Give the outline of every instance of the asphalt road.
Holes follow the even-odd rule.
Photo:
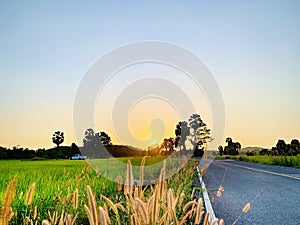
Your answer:
[[[211,202],[217,218],[223,218],[226,224],[233,224],[238,219],[235,224],[242,224],[249,225],[253,224],[284,225],[300,225],[300,169],[288,168],[284,167],[263,165],[251,163],[229,160],[219,160],[215,159],[210,165],[203,178],[210,197]],[[216,196],[217,190],[220,185],[224,186],[224,191],[221,197]],[[250,203],[251,207],[247,213],[243,213],[242,210],[247,203]]]

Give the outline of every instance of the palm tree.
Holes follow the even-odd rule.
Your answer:
[[[58,148],[60,144],[64,142],[64,133],[59,131],[55,131],[52,137],[52,139],[53,143],[57,145],[57,149]]]
[[[226,139],[226,144],[227,142],[229,147],[232,143],[232,138],[228,137]]]

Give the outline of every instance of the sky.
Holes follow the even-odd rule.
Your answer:
[[[81,1],[0,1],[0,146],[10,147],[19,146],[33,148],[49,148],[54,146],[51,139],[53,132],[57,130],[65,132],[65,146],[74,142],[81,146],[82,142],[75,134],[73,124],[73,106],[78,88],[87,71],[99,58],[119,46],[138,41],[153,40],[168,42],[184,47],[195,54],[206,64],[213,75],[221,91],[225,106],[226,125],[224,129],[224,139],[229,136],[235,141],[239,141],[243,147],[252,146],[273,147],[279,138],[289,142],[294,138],[300,139],[300,13],[300,1],[291,1],[262,0],[258,1],[87,1]],[[115,143],[121,142],[110,120],[112,105],[121,90],[126,89],[132,80],[144,77],[160,77],[172,81],[187,92],[196,106],[197,111],[211,128],[213,120],[203,93],[197,94],[192,82],[180,75],[180,71],[160,65],[133,65],[119,72],[107,85],[95,104],[95,129],[108,131]],[[143,101],[132,103],[133,107],[128,114],[128,126],[134,137],[139,140],[147,140],[148,144],[159,142],[162,137],[150,133],[163,130],[164,136],[172,136],[179,117],[174,106],[170,105],[168,101],[148,97]],[[164,130],[159,123],[158,128],[151,131],[153,121],[158,118],[163,120]],[[136,145],[136,142],[124,144]],[[213,143],[217,146],[224,143]]]

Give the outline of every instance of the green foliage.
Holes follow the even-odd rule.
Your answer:
[[[77,215],[76,224],[88,224],[88,219],[83,205],[88,203],[88,198],[86,190],[88,184],[95,194],[97,205],[103,206],[104,200],[100,197],[103,195],[109,198],[115,203],[125,204],[126,199],[122,191],[118,190],[118,184],[100,175],[102,174],[94,170],[84,161],[57,160],[39,161],[27,161],[11,160],[1,162],[0,173],[1,173],[0,182],[0,207],[2,207],[3,200],[7,185],[12,178],[17,175],[16,193],[12,203],[12,209],[15,214],[10,224],[24,224],[25,218],[28,216],[32,218],[36,207],[37,211],[36,221],[40,221],[44,219],[49,219],[48,210],[51,214],[56,212],[60,215],[63,211],[73,216]],[[175,191],[179,189],[184,191],[185,196],[190,196],[192,179],[196,164],[189,163],[167,180],[168,187],[174,188]],[[146,159],[145,168],[146,176],[148,172],[155,173],[159,173],[162,166],[162,160],[165,158],[158,158],[150,157]],[[121,171],[114,167],[110,166],[109,160],[102,159],[101,165],[106,169],[113,170],[118,175],[124,176],[125,171]],[[29,189],[34,182],[36,185],[32,202],[27,206],[25,202],[27,195]],[[78,188],[78,207],[74,208],[73,194]],[[142,158],[131,158],[133,166],[139,166]],[[128,219],[120,210],[120,217],[124,224],[129,224]],[[154,165],[154,171],[147,171],[147,165]],[[125,163],[129,159],[121,158],[120,161]],[[171,163],[177,164],[181,162],[175,159]],[[139,172],[134,175],[135,179],[139,177]],[[112,224],[116,224],[113,217],[111,217]],[[190,198],[186,197],[185,202]]]
[[[247,156],[255,156],[256,154],[256,152],[252,151],[250,153],[249,149],[246,153]]]
[[[233,156],[230,158],[235,159],[242,161],[251,162],[271,165],[284,166],[289,167],[300,168],[300,154],[296,156],[269,156],[265,155],[245,156]]]
[[[269,155],[272,153],[267,149],[262,149],[259,151],[259,155]]]

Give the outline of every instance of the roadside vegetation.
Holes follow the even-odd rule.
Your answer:
[[[232,159],[249,162],[264,164],[280,166],[292,167],[296,168],[300,168],[300,154],[296,155],[298,156],[273,156],[263,155],[245,156],[230,156],[231,160]]]
[[[219,149],[219,154],[218,158],[228,158],[243,161],[257,163],[272,165],[300,168],[300,143],[298,139],[294,139],[288,144],[282,139],[278,140],[276,145],[270,149],[261,149],[258,153],[254,151],[248,151],[240,155],[239,149],[240,151],[241,145],[237,142],[233,142],[229,136],[226,140],[227,144],[223,150],[223,146],[219,146],[218,151]]]

